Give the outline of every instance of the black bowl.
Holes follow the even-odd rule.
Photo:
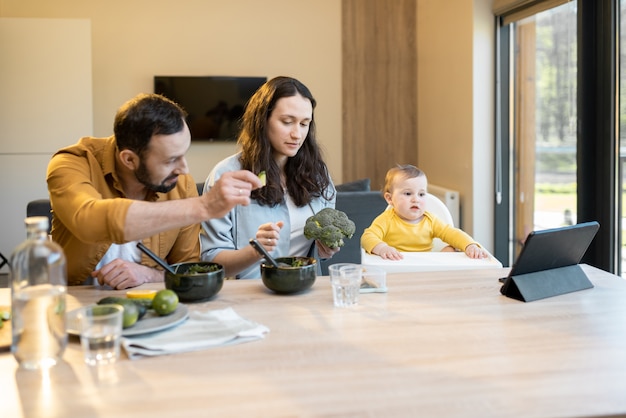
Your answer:
[[[316,278],[317,260],[309,257],[284,257],[275,259],[279,264],[284,263],[290,266],[281,266],[277,268],[267,262],[261,263],[261,275],[264,285],[269,289],[277,293],[284,294],[289,294],[301,292],[310,288],[314,283]],[[296,262],[301,262],[303,265],[295,267],[290,267]]]
[[[165,275],[165,287],[174,291],[178,296],[180,301],[187,302],[201,301],[209,299],[216,295],[222,288],[224,279],[224,269],[222,265],[210,262],[188,262],[171,265],[177,274],[172,274],[166,270]],[[199,273],[188,273],[189,267],[195,266],[212,267],[217,266],[219,270]]]

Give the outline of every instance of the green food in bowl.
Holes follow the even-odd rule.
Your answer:
[[[186,262],[172,265],[177,274],[173,274],[167,271],[165,273],[165,288],[172,290],[178,295],[180,301],[185,302],[191,302],[207,300],[212,298],[222,289],[224,278],[224,269],[220,264],[208,262]],[[209,270],[206,272],[199,272],[200,269]]]
[[[309,257],[283,257],[275,259],[279,264],[284,263],[288,266],[280,266],[277,268],[268,263],[261,263],[261,275],[264,285],[269,289],[280,294],[290,294],[299,293],[309,289],[314,283],[316,278],[317,260]]]
[[[302,260],[304,259],[294,257],[294,259],[291,264],[291,267],[300,267],[305,266],[309,264],[308,260]]]
[[[177,272],[178,275],[182,273],[187,274],[199,274],[211,272],[220,270],[221,266],[212,262],[211,264],[193,264],[188,267],[185,271]]]

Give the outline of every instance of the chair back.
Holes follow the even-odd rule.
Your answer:
[[[40,216],[45,216],[49,218],[49,223],[48,234],[50,234],[52,223],[53,214],[52,213],[50,201],[49,199],[39,199],[28,202],[26,210],[27,217]]]
[[[445,223],[454,226],[453,218],[449,210],[445,204],[440,199],[433,195],[427,192],[426,201],[426,210],[432,214]],[[432,251],[441,251],[447,244],[436,237],[433,242],[433,246]]]
[[[355,224],[355,232],[352,238],[344,240],[345,244],[331,259],[321,261],[322,275],[328,275],[328,266],[337,263],[351,263],[360,264],[361,260],[361,251],[360,240],[365,228],[369,227],[374,219],[384,211],[387,204],[385,200],[379,191],[355,191],[351,192],[338,192],[337,195],[335,208],[344,212]]]

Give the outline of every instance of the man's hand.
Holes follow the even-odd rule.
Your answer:
[[[141,240],[165,231],[186,227],[213,218],[219,218],[225,216],[235,205],[250,205],[250,191],[261,187],[261,182],[257,176],[251,172],[246,170],[226,172],[207,193],[201,196],[187,199],[175,199],[166,201],[154,202],[135,200],[130,205],[126,214],[123,239],[127,242]]]
[[[263,186],[258,176],[247,170],[238,170],[240,171],[227,172],[222,175],[208,192],[202,196],[205,200],[206,206],[212,218],[224,217],[235,205],[242,205],[246,206],[250,204],[250,192]]]
[[[164,281],[164,272],[133,262],[119,259],[115,259],[98,270],[92,272],[92,277],[96,278],[100,285],[107,285],[114,289],[124,289],[138,286],[144,283]]]

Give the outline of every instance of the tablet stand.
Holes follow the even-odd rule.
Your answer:
[[[9,263],[7,259],[6,259],[2,253],[0,253],[0,268],[1,268],[5,265]]]
[[[508,297],[527,302],[559,295],[586,289],[593,288],[593,285],[587,277],[579,264],[574,265],[519,275],[508,277],[505,281],[501,289],[501,293]]]

